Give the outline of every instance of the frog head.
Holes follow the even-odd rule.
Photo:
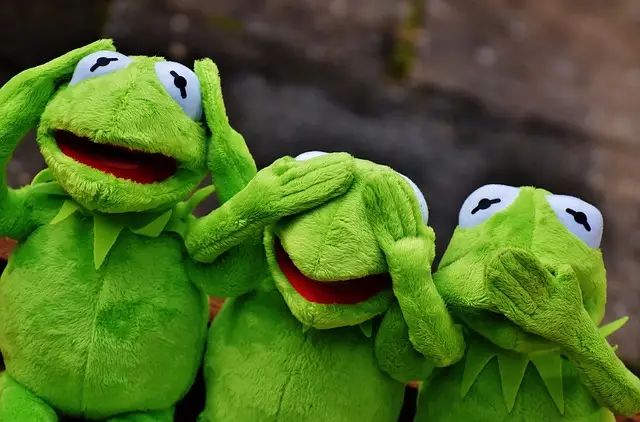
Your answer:
[[[37,141],[42,154],[54,178],[74,200],[87,208],[107,213],[137,212],[171,207],[191,192],[206,175],[209,132],[215,132],[201,121],[203,113],[203,98],[211,101],[221,99],[215,65],[210,60],[196,61],[195,72],[184,65],[155,57],[129,57],[114,51],[99,51],[86,56],[78,62],[70,81],[60,86],[47,105],[41,117],[37,132]],[[223,104],[214,104],[207,110],[215,110],[225,116]]]
[[[605,268],[599,247],[602,235],[603,221],[601,213],[592,205],[578,198],[562,195],[555,195],[544,190],[531,187],[518,188],[502,185],[486,185],[476,190],[466,199],[459,212],[459,221],[451,240],[434,276],[434,282],[452,312],[472,329],[503,347],[523,352],[548,349],[553,346],[541,338],[525,332],[496,311],[496,304],[491,301],[485,281],[486,268],[493,258],[509,247],[523,249],[533,254],[552,274],[562,265],[569,265],[579,281],[584,307],[594,322],[599,323],[603,317],[606,298],[606,285]]]
[[[265,231],[265,248],[272,276],[278,289],[292,312],[300,322],[306,326],[322,329],[361,324],[386,311],[393,299],[392,286],[386,260],[367,217],[363,191],[368,175],[375,172],[395,172],[388,167],[364,160],[355,159],[354,180],[347,193],[309,211],[282,219]],[[415,196],[410,203],[427,219],[426,201],[416,186],[409,179],[405,178]],[[311,152],[298,155],[297,160],[305,160],[324,153]]]

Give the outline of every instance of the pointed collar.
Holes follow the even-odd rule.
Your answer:
[[[562,372],[562,357],[558,350],[554,350],[525,354],[508,351],[498,347],[478,335],[468,335],[467,340],[468,345],[460,393],[462,398],[465,397],[483,370],[493,358],[497,359],[504,403],[510,413],[513,408],[517,395],[529,364],[531,363],[543,382],[549,395],[560,413],[564,415],[563,377]],[[603,326],[599,330],[601,335],[607,337],[617,331],[628,321],[628,317],[623,317]]]
[[[52,177],[50,170],[46,169],[36,175],[32,183],[32,188],[40,193],[66,197],[59,211],[49,224],[57,224],[74,214],[79,213],[93,220],[93,249],[94,265],[96,270],[100,268],[122,231],[126,229],[137,235],[154,238],[165,232],[173,232],[183,237],[190,217],[193,210],[197,205],[214,192],[213,186],[208,186],[197,191],[187,200],[179,203],[170,209],[116,214],[108,214],[88,209],[73,200]]]

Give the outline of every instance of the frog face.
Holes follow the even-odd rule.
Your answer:
[[[390,168],[363,160],[356,160],[354,181],[347,193],[310,211],[278,221],[265,235],[265,246],[271,272],[277,287],[294,315],[305,325],[317,328],[328,328],[360,324],[385,311],[393,299],[387,264],[366,214],[362,193],[366,177],[371,172],[394,172]],[[411,199],[414,207],[420,207],[420,200],[426,217],[426,203],[421,193],[415,187],[416,197]],[[316,155],[307,153],[297,159],[306,159]]]
[[[117,52],[103,51],[88,55],[78,63],[71,81],[60,88],[44,110],[37,133],[37,141],[47,164],[56,179],[73,198],[87,208],[112,213],[149,210],[173,205],[195,188],[206,174],[207,131],[200,121],[202,113],[201,88],[199,80],[195,73],[181,64],[151,57],[128,57]]]
[[[599,247],[602,235],[603,221],[601,214],[595,207],[577,198],[561,195],[554,195],[544,190],[530,187],[517,188],[503,185],[488,185],[480,188],[469,196],[460,210],[458,226],[434,276],[434,282],[447,303],[457,315],[478,331],[491,330],[515,330],[516,328],[501,315],[495,313],[495,305],[490,301],[485,284],[485,268],[495,254],[505,248],[520,248],[532,252],[550,272],[566,263],[571,266],[579,280],[585,308],[595,323],[599,323],[603,317],[606,298],[606,282],[604,265]],[[536,338],[518,330],[519,343],[533,345],[540,342]]]

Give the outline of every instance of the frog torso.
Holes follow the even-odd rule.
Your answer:
[[[481,342],[495,354],[482,369],[466,394],[462,394],[464,383],[465,365],[472,365],[468,355],[460,362],[450,367],[436,370],[430,379],[422,386],[419,398],[417,421],[460,421],[471,420],[479,422],[507,422],[548,421],[599,422],[615,420],[612,413],[598,405],[587,389],[580,381],[577,370],[568,360],[557,355],[548,355],[547,362],[561,358],[561,384],[557,378],[548,380],[555,385],[561,385],[563,400],[563,414],[559,411],[533,362],[528,363],[516,395],[511,412],[505,403],[500,366],[516,360],[528,360],[525,355],[507,351],[480,339],[475,334],[469,334],[468,342]]]
[[[302,325],[291,313],[279,292],[273,288],[269,290],[256,291],[228,301],[214,321],[209,338],[205,374],[208,381],[208,404],[204,414],[208,421],[356,421],[395,421],[400,410],[404,389],[402,384],[391,379],[378,368],[374,355],[373,339],[365,336],[357,326],[320,330],[311,328],[305,332]]]
[[[0,283],[0,348],[10,375],[65,413],[95,417],[145,408],[158,409],[170,406],[186,392],[194,378],[203,344],[206,325],[206,309],[204,296],[189,280],[184,269],[181,239],[165,232],[156,238],[140,236],[124,229],[101,266],[96,270],[93,258],[93,225],[90,217],[77,213],[58,223],[40,226],[23,241],[14,252]]]

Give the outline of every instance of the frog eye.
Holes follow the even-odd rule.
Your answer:
[[[168,93],[181,107],[188,116],[194,120],[199,120],[202,115],[202,108],[200,82],[195,73],[187,67],[177,62],[164,61],[155,63],[156,75]]]
[[[417,200],[419,205],[422,217],[424,224],[428,224],[429,214],[428,206],[424,195],[416,184],[410,179],[406,176],[402,174],[398,173],[402,178],[406,180],[412,189]]]
[[[327,154],[326,152],[320,151],[308,151],[300,154],[295,157],[296,160],[300,161],[304,161]]]
[[[592,248],[597,248],[600,246],[603,230],[603,217],[599,210],[594,206],[580,199],[574,197],[563,195],[550,195],[546,197],[549,204],[562,224],[571,232]]]
[[[489,184],[479,188],[468,196],[460,209],[458,225],[462,228],[477,226],[498,212],[506,208],[513,203],[518,196],[521,189],[505,185]]]
[[[99,51],[86,56],[78,62],[75,69],[69,85],[74,85],[83,80],[107,74],[123,68],[127,67],[131,61],[130,58],[120,53],[112,51]]]

